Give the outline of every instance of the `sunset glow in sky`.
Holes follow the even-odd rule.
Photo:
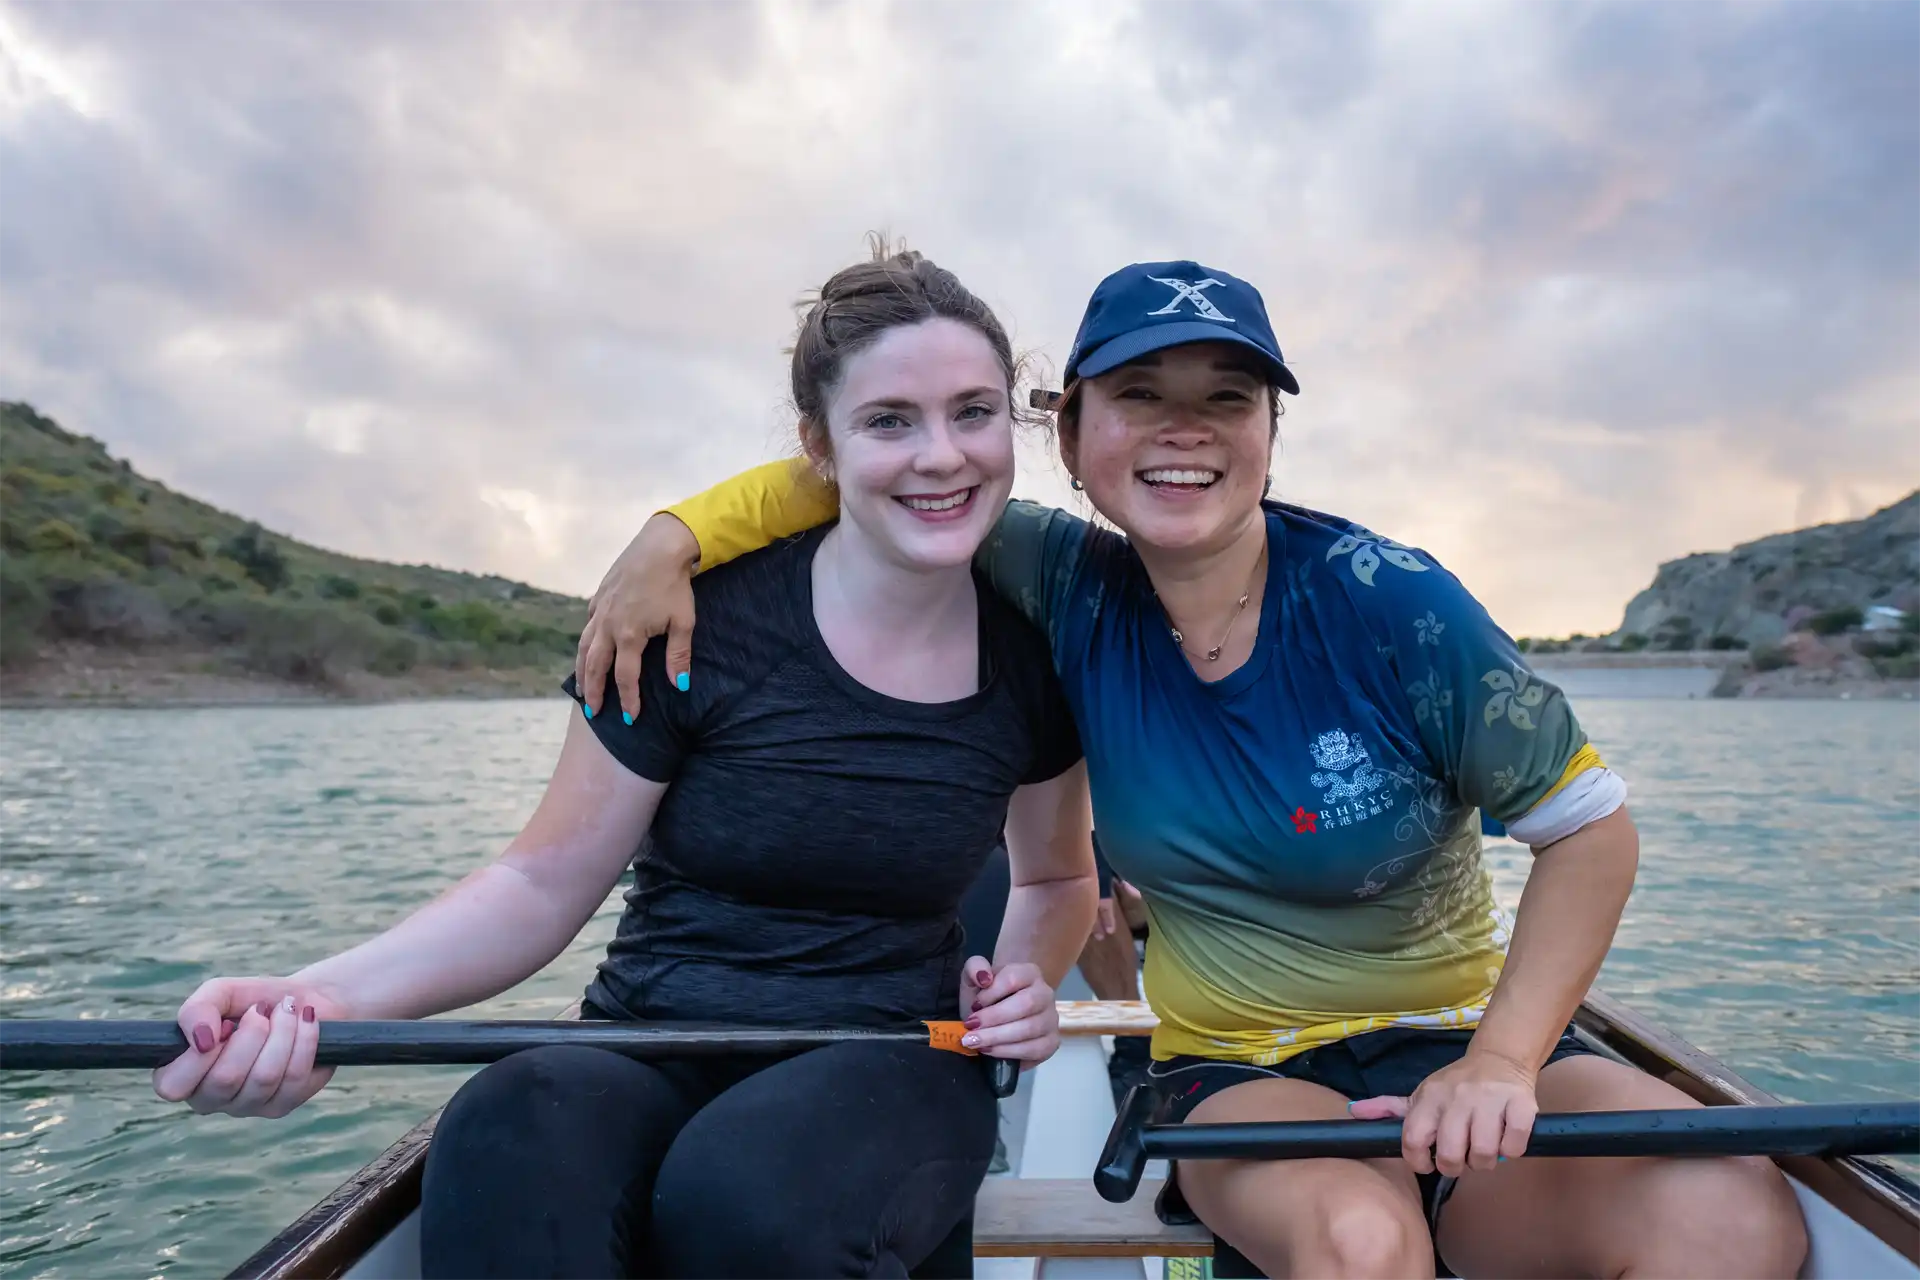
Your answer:
[[[0,398],[23,399],[173,486],[293,535],[355,554],[505,574],[582,595],[653,506],[792,446],[784,392],[793,299],[863,253],[863,233],[885,228],[955,271],[999,310],[1018,343],[1057,369],[1092,285],[1127,261],[1193,257],[1256,282],[1304,388],[1283,421],[1276,493],[1433,551],[1518,635],[1608,630],[1660,561],[1803,524],[1864,514],[1920,485],[1920,6],[1900,3],[1198,3],[328,4],[231,6],[170,3],[0,4]],[[1033,441],[1017,492],[1064,501],[1063,476]]]

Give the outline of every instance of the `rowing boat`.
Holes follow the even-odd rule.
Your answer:
[[[1094,1196],[1089,1179],[1114,1115],[1100,1036],[1145,1033],[1154,1025],[1151,1012],[1138,1002],[1065,1001],[1061,1003],[1062,1049],[1028,1079],[1007,1112],[1021,1130],[1008,1141],[1017,1154],[1014,1176],[989,1179],[978,1202],[974,1226],[975,1273],[984,1277],[1115,1276],[1141,1280],[1199,1274],[1215,1243],[1203,1228],[1166,1226],[1153,1217],[1151,1182],[1129,1204],[1111,1205]],[[285,1280],[344,1277],[348,1280],[409,1280],[420,1275],[417,1216],[422,1167],[437,1116],[421,1123],[238,1267],[229,1280]],[[1920,1277],[1920,1186],[1876,1159],[1782,1158],[1807,1218],[1811,1248],[1803,1276],[1811,1280]],[[1778,1100],[1675,1035],[1595,990],[1576,1016],[1576,1032],[1590,1047],[1668,1081],[1707,1105],[1767,1105]]]

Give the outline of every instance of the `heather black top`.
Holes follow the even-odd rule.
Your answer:
[[[612,681],[591,727],[612,755],[641,777],[672,783],[634,864],[635,881],[615,938],[587,994],[591,1001],[615,1016],[792,1025],[877,1025],[955,1016],[961,945],[957,906],[999,838],[1014,788],[1054,777],[1080,759],[1079,741],[1040,633],[978,582],[980,691],[956,702],[925,704],[894,699],[858,684],[833,658],[812,616],[811,564],[828,525],[700,575],[694,582],[698,616],[690,692],[679,693],[666,682],[663,638],[652,641],[643,658],[643,711],[633,726],[622,724]]]

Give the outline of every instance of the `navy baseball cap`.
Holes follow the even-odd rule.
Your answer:
[[[1291,394],[1299,394],[1299,383],[1286,365],[1274,335],[1260,294],[1254,286],[1229,274],[1189,261],[1132,264],[1107,276],[1095,290],[1085,312],[1064,371],[1065,381],[1099,375],[1156,350],[1203,341],[1234,342],[1251,348],[1262,357],[1272,384]]]

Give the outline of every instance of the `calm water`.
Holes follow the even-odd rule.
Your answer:
[[[557,701],[348,708],[0,713],[0,1012],[7,1016],[170,1017],[182,996],[208,975],[286,971],[376,931],[498,851],[532,809],[556,751],[568,705]],[[1765,1087],[1797,1101],[1920,1094],[1920,709],[1911,704],[1578,700],[1592,737],[1631,781],[1645,848],[1639,886],[1601,982]],[[140,1074],[0,1077],[0,1273],[10,1276],[220,1275],[447,1097],[461,1070],[402,1068],[346,1071],[313,1104],[280,1123],[195,1117],[155,1101]],[[535,979],[484,1008],[490,1016],[547,1017],[579,992],[612,927],[616,898],[568,953]],[[1492,851],[1503,897],[1512,902],[1523,879],[1525,851],[1503,842]]]

